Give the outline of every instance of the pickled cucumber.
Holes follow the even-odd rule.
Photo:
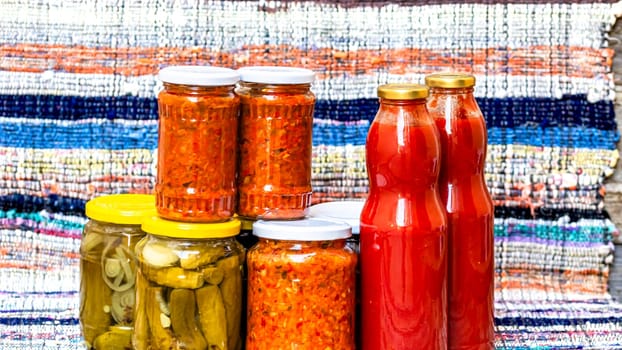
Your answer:
[[[80,289],[81,293],[80,318],[82,325],[83,335],[89,349],[94,345],[95,338],[101,334],[105,333],[112,322],[110,312],[111,298],[112,292],[103,280],[102,271],[99,263],[89,261],[85,259],[81,259],[81,285]]]
[[[205,265],[211,264],[225,256],[225,248],[222,246],[198,246],[193,248],[198,250],[192,251],[186,251],[184,255],[180,258],[179,262],[181,267],[185,269],[195,269]]]
[[[154,268],[144,264],[141,269],[147,279],[161,286],[165,286],[173,288],[179,288],[196,289],[202,287],[205,281],[202,272],[189,271],[179,267]]]
[[[197,350],[207,350],[207,343],[200,330],[195,319],[197,309],[196,304],[195,294],[192,290],[186,289],[173,289],[170,294],[169,306],[171,313],[170,319],[174,334],[178,339],[178,349]]]
[[[238,255],[232,255],[217,262],[216,266],[222,269],[224,273],[224,277],[219,286],[222,296],[225,308],[227,324],[228,350],[234,350],[241,349],[242,345],[240,334],[241,306],[242,298],[242,273],[240,263],[240,259]]]
[[[227,350],[227,322],[222,295],[219,288],[214,285],[207,285],[195,291],[199,315],[199,324],[207,342],[210,350]]]

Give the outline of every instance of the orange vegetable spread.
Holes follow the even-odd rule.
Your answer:
[[[233,92],[233,84],[226,86],[196,86],[164,83],[165,89],[158,95],[159,117],[159,134],[158,167],[156,185],[156,204],[159,215],[167,219],[197,222],[211,222],[228,220],[234,215],[236,190],[235,181],[239,99]]]
[[[311,171],[313,114],[315,98],[309,89],[311,84],[267,84],[242,81],[236,91],[241,98],[240,147],[240,157],[238,181],[239,199],[237,215],[252,218],[291,219],[302,218],[311,202]]]
[[[310,349],[354,349],[355,295],[355,269],[357,258],[353,251],[345,247],[345,240],[321,241],[308,242],[275,240],[261,238],[259,243],[248,252],[248,275],[247,350]]]

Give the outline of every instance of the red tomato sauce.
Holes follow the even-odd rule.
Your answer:
[[[437,130],[425,109],[425,99],[417,103],[394,103],[382,107],[369,131],[366,147],[368,173],[370,180],[370,193],[361,215],[360,246],[362,284],[361,297],[362,319],[362,350],[379,350],[446,349],[446,219],[436,186],[440,163],[440,147]]]
[[[428,103],[432,115],[440,132],[443,158],[439,182],[440,193],[448,215],[448,318],[448,340],[450,349],[462,349],[479,350],[494,348],[493,300],[494,296],[494,266],[493,205],[484,180],[484,165],[486,157],[487,137],[485,122],[472,94],[463,89],[434,89],[440,94],[433,94]]]

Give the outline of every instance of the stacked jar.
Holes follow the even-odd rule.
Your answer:
[[[134,349],[171,348],[196,349],[241,349],[243,345],[241,334],[242,308],[242,269],[245,258],[245,250],[235,238],[240,233],[240,222],[235,217],[239,98],[233,91],[240,77],[236,71],[224,68],[196,66],[173,66],[162,69],[159,74],[163,89],[158,96],[159,127],[158,159],[155,192],[157,215],[143,222],[142,227],[147,234],[136,247],[136,254],[138,270],[136,280],[136,311],[133,343]]]
[[[286,67],[247,67],[239,69],[241,80],[235,92],[241,97],[240,146],[238,215],[250,221],[258,220],[253,225],[253,234],[260,239],[249,251],[248,262],[247,349],[354,349],[354,315],[356,254],[345,243],[351,235],[351,228],[344,223],[306,218],[311,201],[312,133],[315,98],[310,89],[315,73],[305,69]]]

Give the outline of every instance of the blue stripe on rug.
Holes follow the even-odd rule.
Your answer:
[[[569,95],[562,99],[540,98],[477,98],[479,105],[486,118],[488,127],[514,127],[522,125],[530,125],[544,127],[562,126],[595,128],[605,130],[617,130],[613,101],[588,102],[586,95]],[[31,118],[61,120],[101,119],[110,120],[119,119],[130,120],[157,120],[157,100],[150,98],[143,98],[132,96],[88,97],[45,95],[0,95],[0,117],[13,118]],[[378,99],[357,99],[353,100],[317,100],[314,118],[342,121],[372,120],[378,108]]]
[[[4,118],[0,123],[0,147],[60,149],[156,149],[158,126],[156,121],[97,120],[76,122],[66,121],[16,119]],[[493,127],[489,129],[489,144],[514,144],[539,146],[603,149],[615,149],[619,138],[618,131],[581,127],[557,127],[521,126],[514,128],[505,128]],[[364,145],[369,126],[367,121],[351,122],[342,122],[317,120],[313,128],[313,144],[338,146],[343,145]]]

